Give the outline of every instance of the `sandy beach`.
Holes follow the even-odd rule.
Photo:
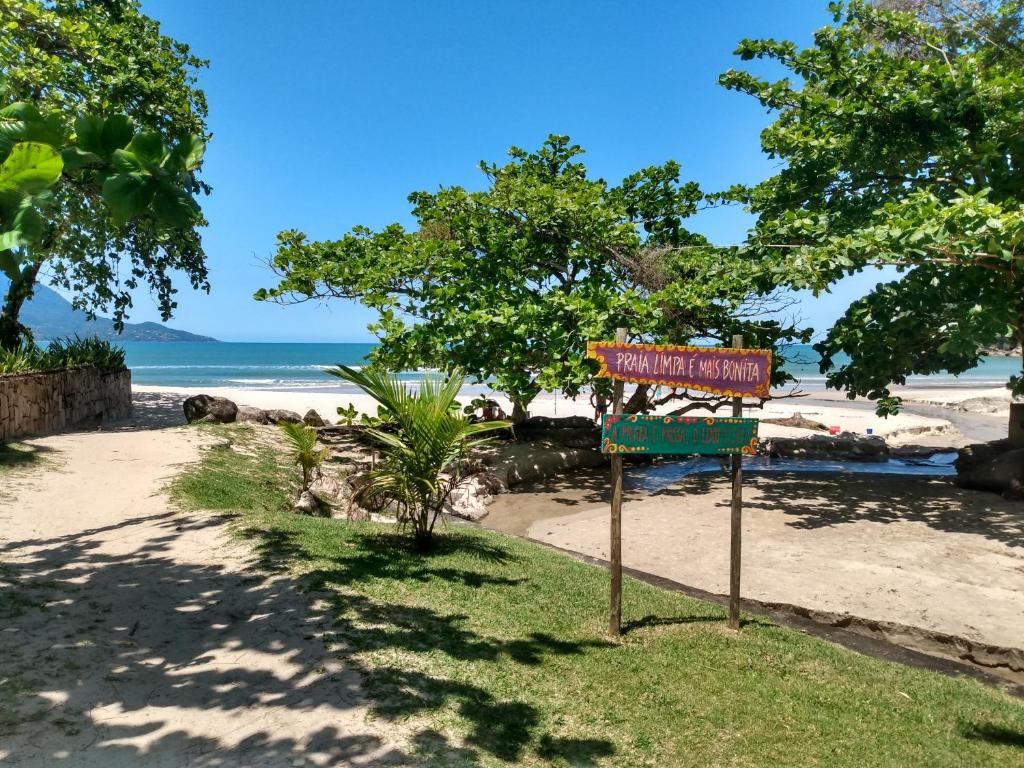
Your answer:
[[[981,415],[968,413],[968,433],[972,427],[1004,425],[1010,397],[1005,389],[952,387],[941,389],[904,389],[899,392],[907,399],[903,413],[886,418],[877,418],[869,401],[849,401],[839,393],[820,390],[806,392],[804,397],[781,399],[768,402],[764,408],[746,408],[743,415],[764,419],[783,418],[799,413],[810,419],[863,435],[870,429],[893,445],[917,444],[956,447],[978,439],[992,439],[963,433],[963,426],[953,422],[964,422],[964,412],[955,410],[956,405],[967,400],[982,398],[1006,401],[1006,410]],[[238,404],[267,409],[287,409],[302,414],[311,409],[315,410],[326,420],[335,422],[337,409],[351,404],[361,413],[376,414],[376,403],[367,395],[339,392],[311,391],[299,388],[277,390],[217,387],[199,388],[134,385],[134,391],[143,395],[182,401],[189,396],[202,393],[228,398]],[[552,393],[543,393],[531,403],[530,414],[537,416],[594,416],[594,410],[585,396],[572,400]],[[762,437],[807,435],[809,431],[770,424],[762,424],[759,431]],[[508,413],[512,404],[503,395],[492,395]],[[680,402],[663,405],[657,412],[667,412],[679,407]]]
[[[0,680],[19,693],[16,699],[0,699],[0,710],[15,700],[26,726],[0,740],[0,763],[33,766],[71,765],[89,768],[274,765],[334,766],[381,765],[402,754],[395,729],[369,717],[357,674],[328,652],[321,637],[325,624],[290,577],[253,569],[257,554],[227,535],[227,518],[182,512],[169,501],[164,485],[184,464],[196,461],[209,438],[196,430],[172,426],[182,420],[174,402],[137,397],[134,419],[113,429],[53,435],[24,441],[40,456],[45,472],[18,467],[3,475],[0,484],[0,585],[18,584],[17,599],[45,609],[10,612],[0,633]]]
[[[1024,507],[994,495],[955,488],[950,478],[909,476],[793,474],[749,474],[744,486],[744,526],[743,595],[752,598],[908,625],[987,643],[1020,648],[1024,637]],[[724,473],[691,476],[658,493],[628,491],[623,508],[623,564],[718,594],[728,593],[729,553],[729,485]],[[608,557],[609,518],[607,473],[593,472],[570,483],[561,481],[496,498],[483,524],[603,559]]]

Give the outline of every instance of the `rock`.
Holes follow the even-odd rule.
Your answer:
[[[957,485],[963,488],[1001,493],[1005,498],[1024,499],[1024,448],[1015,446],[1009,439],[971,445],[961,449],[955,465],[957,469]]]
[[[236,422],[242,422],[260,424],[265,425],[270,423],[269,419],[265,410],[249,406],[239,406],[236,418]]]
[[[789,427],[819,431],[828,431],[828,427],[825,424],[808,419],[798,412],[796,412],[790,416],[783,418],[777,418],[761,419],[761,423],[768,424],[772,424]]]
[[[326,426],[326,422],[322,418],[315,409],[309,409],[302,418],[302,422],[311,427],[322,427]]]
[[[527,419],[522,423],[516,426],[518,430],[533,431],[541,430],[566,429],[585,429],[594,427],[594,423],[591,419],[581,416],[559,417],[551,417],[535,416]]]
[[[508,490],[496,474],[487,472],[481,472],[473,475],[459,485],[451,494],[446,511],[456,516],[475,521],[484,518],[488,513],[488,506],[492,500],[494,495]]]
[[[849,432],[844,432],[837,435],[813,435],[806,437],[774,437],[761,439],[758,453],[775,458],[790,458],[846,460],[857,461],[886,461],[889,457],[890,451],[884,439],[879,436],[864,436]]]
[[[269,423],[277,425],[282,422],[297,423],[303,423],[302,417],[296,412],[284,409],[272,409],[265,412]]]
[[[302,492],[293,506],[293,510],[300,513],[313,515],[319,513],[320,509],[320,503],[314,494],[307,490]]]
[[[212,421],[223,423],[235,422],[238,411],[236,404],[225,398],[202,394],[188,397],[183,403],[183,410],[186,418],[189,423],[201,420]]]

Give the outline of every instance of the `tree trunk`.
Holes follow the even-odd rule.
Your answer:
[[[1008,430],[1008,437],[1011,445],[1024,447],[1024,403],[1011,403],[1010,408]],[[1021,347],[1022,356],[1024,353],[1024,314],[1022,314],[1019,321],[1017,329],[1017,340]]]
[[[623,412],[627,414],[636,414],[648,410],[649,404],[649,397],[651,390],[648,385],[638,385],[636,389],[624,406]]]
[[[1024,403],[1011,403],[1010,408],[1008,436],[1011,444],[1015,446],[1024,447]]]
[[[0,349],[11,351],[15,349],[24,341],[30,341],[32,337],[29,329],[20,323],[20,313],[25,302],[32,296],[41,262],[36,262],[22,269],[18,277],[11,281],[0,314]]]
[[[522,424],[528,417],[528,413],[523,402],[519,400],[513,400],[513,411],[511,416],[511,420],[514,425]]]

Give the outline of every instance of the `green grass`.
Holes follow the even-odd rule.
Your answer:
[[[620,645],[605,640],[607,577],[604,571],[523,541],[487,531],[452,526],[440,536],[434,554],[417,557],[389,527],[297,516],[285,510],[295,481],[268,450],[242,446],[248,453],[218,448],[173,483],[172,490],[181,504],[235,513],[234,527],[257,546],[266,569],[287,569],[334,602],[333,651],[361,671],[374,716],[408,722],[425,765],[680,766],[1019,766],[1024,746],[1024,705],[1007,695],[977,683],[874,660],[760,619],[749,620],[738,637],[723,630],[722,609],[627,579],[624,592],[626,632]]]
[[[9,444],[0,443],[0,475],[8,470],[40,462],[41,458],[38,450],[26,445],[13,443]]]

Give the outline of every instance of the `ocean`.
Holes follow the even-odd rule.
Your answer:
[[[302,389],[325,391],[350,391],[350,387],[324,373],[324,368],[338,364],[361,366],[374,345],[369,343],[324,343],[122,342],[134,382],[138,384],[177,387],[222,387],[281,390]],[[947,374],[909,377],[908,384],[920,386],[953,386],[994,387],[1003,386],[1011,375],[1021,372],[1021,358],[988,357],[976,368],[958,377]],[[800,380],[803,387],[810,390],[824,388],[824,377],[818,371],[816,354],[809,345],[795,345],[787,351],[787,369]],[[405,372],[401,377],[416,381],[423,373]]]

